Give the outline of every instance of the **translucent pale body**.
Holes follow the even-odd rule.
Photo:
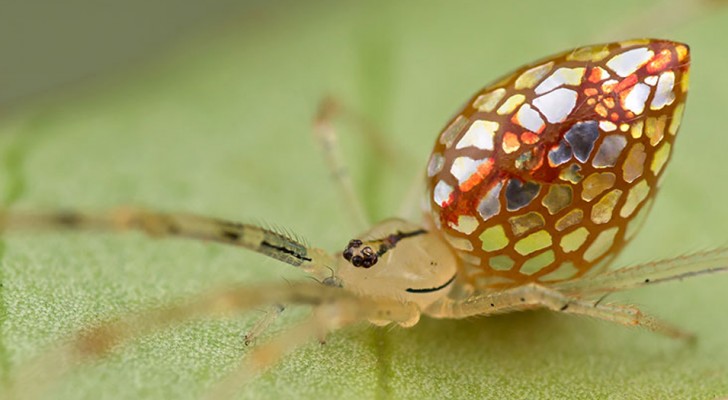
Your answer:
[[[453,251],[437,232],[432,231],[404,240],[397,244],[396,251],[390,251],[380,258],[375,268],[359,268],[352,265],[341,256],[336,270],[337,276],[346,282],[346,289],[370,296],[379,296],[413,302],[420,307],[426,307],[450,291],[450,287],[443,288],[443,290],[431,293],[408,293],[404,288],[424,288],[439,287],[457,273],[457,258]],[[384,237],[394,232],[406,232],[420,229],[420,226],[398,219],[389,219],[378,224],[369,231],[362,233],[360,237]],[[432,260],[438,260],[433,266]]]

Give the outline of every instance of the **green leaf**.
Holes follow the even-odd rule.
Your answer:
[[[523,63],[551,53],[597,40],[645,12],[669,11],[626,2],[588,2],[406,3],[312,9],[226,29],[174,50],[146,68],[30,107],[0,124],[0,198],[9,208],[101,210],[128,203],[164,210],[189,211],[233,219],[281,224],[325,248],[339,249],[355,234],[310,135],[310,123],[320,97],[331,92],[379,125],[406,162],[394,169],[384,166],[348,126],[341,126],[346,153],[369,210],[380,219],[394,213],[413,178],[422,170],[437,132],[461,103],[480,86]],[[358,398],[712,398],[728,395],[727,276],[716,276],[629,292],[609,299],[632,303],[696,333],[700,341],[693,347],[646,332],[542,311],[459,321],[425,319],[413,329],[380,329],[360,325],[332,335],[325,347],[314,343],[299,350],[243,389],[241,397]],[[7,383],[15,369],[63,336],[98,321],[231,282],[255,283],[306,278],[292,268],[238,249],[174,240],[155,241],[139,235],[59,234],[13,234],[2,239],[0,377]],[[658,201],[644,229],[615,265],[631,264],[727,243],[726,171],[725,92],[728,86],[723,38],[728,16],[723,9],[691,13],[678,25],[656,17],[625,36],[657,35],[689,43],[693,49],[692,88],[683,128]],[[254,312],[229,321],[201,321],[142,337],[102,360],[77,368],[53,391],[54,398],[197,398],[247,355],[241,336],[260,313]],[[288,309],[269,335],[283,331],[307,310]]]

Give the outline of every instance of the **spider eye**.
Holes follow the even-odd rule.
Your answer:
[[[342,254],[344,258],[348,261],[352,261],[355,249],[359,248],[362,244],[362,241],[355,239],[354,239],[349,242],[347,246],[344,250]]]
[[[341,255],[354,266],[357,267],[369,268],[376,264],[378,260],[378,254],[369,246],[362,247],[363,241],[355,239],[351,240]]]

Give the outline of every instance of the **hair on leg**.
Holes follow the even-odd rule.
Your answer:
[[[568,281],[554,284],[552,288],[575,297],[587,298],[609,293],[631,289],[654,284],[685,279],[690,277],[728,272],[728,247],[722,247],[717,249],[689,254],[678,257],[651,262],[609,271],[584,279]]]
[[[479,315],[487,316],[537,308],[545,308],[554,311],[587,316],[627,326],[641,327],[672,338],[690,340],[694,338],[692,334],[653,317],[645,314],[635,307],[587,301],[566,295],[556,290],[535,284],[531,284],[497,292],[478,295],[461,300],[453,300],[449,299],[436,303],[425,311],[426,315],[442,318],[463,318]]]
[[[231,398],[240,387],[254,377],[264,372],[284,356],[315,339],[322,340],[330,333],[343,327],[366,320],[375,319],[379,321],[393,322],[408,326],[416,322],[419,317],[419,313],[413,306],[394,301],[381,299],[350,298],[317,306],[314,309],[312,315],[297,325],[255,348],[243,358],[240,365],[222,381],[216,385],[206,398],[211,399],[224,399]]]
[[[256,321],[252,328],[245,333],[243,337],[244,343],[247,346],[251,345],[282,313],[286,308],[281,304],[276,304],[271,306],[266,307],[264,311],[264,315]]]
[[[143,335],[190,320],[202,318],[223,318],[261,306],[283,303],[288,304],[310,305],[314,307],[316,326],[323,335],[339,327],[366,320],[388,321],[407,326],[414,324],[419,318],[419,311],[415,305],[391,299],[382,299],[357,296],[341,288],[325,286],[315,282],[297,282],[289,284],[266,285],[254,287],[241,286],[209,292],[184,301],[171,303],[165,306],[123,315],[79,332],[20,368],[13,382],[12,393],[16,398],[37,398],[68,371],[81,362],[101,358],[116,347]]]
[[[335,264],[333,258],[324,250],[308,247],[299,240],[281,233],[250,224],[239,223],[208,217],[184,213],[168,213],[125,207],[102,213],[85,213],[72,211],[40,212],[0,212],[0,230],[74,230],[97,231],[139,231],[154,237],[174,237],[213,242],[246,248],[302,269],[320,280],[327,279],[331,275],[329,267]]]

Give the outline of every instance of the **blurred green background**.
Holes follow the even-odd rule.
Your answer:
[[[437,132],[467,97],[489,81],[522,64],[551,53],[593,42],[652,36],[687,42],[693,50],[690,99],[677,147],[652,215],[640,234],[616,262],[619,266],[728,244],[725,110],[728,10],[718,1],[621,1],[341,2],[242,2],[214,1],[16,3],[4,6],[0,19],[0,195],[1,206],[19,209],[76,208],[98,210],[128,203],[167,210],[184,210],[233,219],[284,225],[317,245],[334,250],[342,247],[354,234],[311,137],[310,126],[319,99],[330,93],[374,122],[401,156],[393,166],[382,163],[350,125],[341,125],[344,149],[369,210],[378,220],[395,213],[414,175],[422,171]],[[728,396],[728,276],[715,276],[639,290],[610,297],[637,305],[697,333],[699,341],[694,348],[645,332],[573,317],[537,312],[461,321],[424,320],[413,329],[378,329],[360,325],[332,335],[325,347],[312,343],[242,389],[240,397],[355,398],[712,398]],[[41,234],[7,236],[0,245],[0,381],[7,384],[17,366],[72,331],[119,314],[230,282],[251,283],[304,278],[297,271],[261,256],[219,246],[177,241],[152,241],[140,235]],[[229,321],[199,321],[141,338],[101,361],[77,368],[53,392],[54,398],[197,398],[248,353],[240,337],[261,313],[254,312]],[[269,333],[282,331],[306,310],[290,309]]]

